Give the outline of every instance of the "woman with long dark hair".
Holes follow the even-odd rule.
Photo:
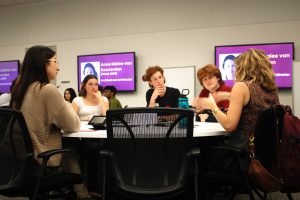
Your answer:
[[[62,138],[61,131],[68,132],[76,132],[80,130],[80,122],[79,118],[72,108],[71,104],[67,103],[59,92],[56,86],[50,83],[50,81],[56,79],[59,68],[57,57],[55,51],[45,46],[33,46],[27,50],[22,65],[21,70],[15,85],[12,89],[10,106],[22,112],[24,116],[32,141],[34,150],[35,158],[38,163],[41,163],[41,159],[36,157],[40,153],[49,150],[62,148]],[[63,170],[75,173],[80,173],[79,164],[74,160],[58,155],[50,158],[47,164],[51,171],[56,170],[61,166],[70,166]],[[84,185],[73,185],[78,198],[86,198],[90,197]],[[73,164],[69,165],[71,160]]]

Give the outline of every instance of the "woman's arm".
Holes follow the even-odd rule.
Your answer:
[[[67,102],[64,99],[55,86],[51,84],[47,84],[41,90],[43,94],[42,95],[46,104],[49,118],[49,122],[62,130],[66,132],[75,132],[80,130],[80,121],[78,115],[74,111],[71,105]]]
[[[101,107],[101,113],[99,114],[106,116],[106,112],[109,108],[109,103],[108,101],[104,101],[104,99],[100,91],[99,91],[95,93],[92,93],[98,98],[100,107]]]
[[[207,99],[206,98],[200,97],[195,97],[194,101],[194,105],[192,106],[194,106],[197,113],[201,112],[206,109],[209,109],[209,107],[205,107],[207,108],[203,107],[205,106],[202,102],[203,99]]]
[[[159,96],[162,91],[162,88],[160,87],[156,87],[158,88],[155,88],[150,99],[150,101],[148,107],[155,107],[157,97]]]
[[[78,114],[79,108],[77,104],[77,102],[76,104],[74,100],[73,99],[72,106],[73,108],[76,113]]]
[[[236,129],[241,117],[242,110],[245,105],[247,105],[250,99],[250,93],[248,88],[246,84],[242,82],[237,82],[232,89],[229,100],[230,100],[229,108],[228,109],[227,114],[224,113],[219,110],[213,97],[210,94],[209,98],[203,99],[202,103],[208,107],[213,111],[214,115],[219,123],[223,126],[226,131],[231,132],[235,130]]]
[[[218,92],[212,93],[212,95],[216,103],[226,100],[229,100],[230,98],[230,96],[231,92],[219,91],[221,92]]]

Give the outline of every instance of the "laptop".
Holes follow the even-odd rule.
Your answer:
[[[106,116],[94,115],[88,123],[88,124],[93,126],[94,129],[101,130],[105,130],[106,128]]]

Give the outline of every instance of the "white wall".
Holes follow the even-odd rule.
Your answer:
[[[298,77],[296,76],[297,74],[299,78],[300,72],[300,61],[297,61],[293,63],[293,74],[294,78],[293,87],[293,106],[294,110],[293,111],[294,115],[300,118],[300,92],[299,94],[300,79],[295,77]]]
[[[56,45],[61,68],[57,82],[70,80],[70,84],[62,84],[60,88],[61,93],[68,87],[77,88],[77,55],[131,51],[135,51],[137,56],[137,92],[128,94],[117,94],[123,105],[136,106],[145,106],[145,94],[149,85],[141,80],[145,68],[150,65],[160,65],[165,67],[195,66],[200,67],[208,63],[214,63],[214,46],[219,45],[260,43],[289,42],[295,42],[295,59],[300,61],[300,55],[296,52],[300,51],[300,14],[299,9],[300,1],[294,0],[279,1],[258,0],[246,1],[233,0],[229,1],[215,0],[208,1],[202,0],[154,0],[150,1],[138,0],[51,0],[41,3],[23,6],[0,8],[0,60],[23,59],[26,48],[36,44]],[[292,105],[292,89],[279,91],[280,100],[284,104]],[[196,93],[200,91],[201,87],[197,84]],[[179,75],[178,82],[181,80]]]

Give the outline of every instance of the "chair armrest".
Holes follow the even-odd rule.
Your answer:
[[[189,157],[194,157],[192,158],[199,157],[201,153],[200,148],[193,148],[192,150],[187,153],[188,158]]]
[[[100,150],[99,153],[101,157],[108,158],[108,157],[111,158],[114,156],[113,152],[110,151],[106,149],[102,149],[104,150]]]
[[[38,154],[37,157],[39,158],[48,159],[52,156],[58,154],[64,153],[71,152],[71,149],[51,149],[53,150],[49,150]]]
[[[211,149],[216,150],[223,150],[228,151],[236,155],[242,155],[248,153],[245,151],[234,147],[228,146],[215,146],[211,147]]]
[[[37,179],[34,191],[34,195],[32,196],[36,197],[40,189],[40,187],[41,183],[46,171],[47,163],[51,156],[58,154],[64,153],[68,153],[72,151],[71,149],[52,149],[38,154],[37,156],[38,158],[42,158],[42,163],[40,168],[38,172],[37,173],[38,179]],[[37,198],[32,198],[35,199]]]

